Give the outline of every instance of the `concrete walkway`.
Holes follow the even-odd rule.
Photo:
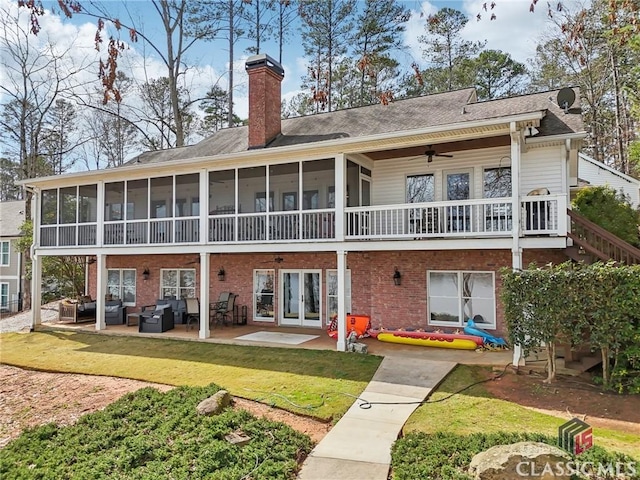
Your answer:
[[[407,419],[419,405],[455,366],[455,362],[420,360],[414,358],[387,356],[383,360],[378,370],[360,398],[370,402],[416,402],[408,405],[373,405],[368,409],[360,408],[361,401],[357,400],[326,436],[312,451],[304,463],[298,477],[299,480],[326,480],[330,479],[351,480],[387,480],[391,461],[391,448]]]

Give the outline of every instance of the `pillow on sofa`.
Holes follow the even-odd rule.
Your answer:
[[[117,313],[118,311],[121,307],[118,305],[106,305],[105,308],[105,312],[108,313]]]

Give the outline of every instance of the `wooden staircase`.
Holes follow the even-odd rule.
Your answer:
[[[573,260],[588,263],[599,260],[604,261],[613,261],[617,263],[629,265],[640,264],[640,249],[636,248],[572,210],[568,210],[570,229],[568,235],[573,241],[573,246],[565,249],[567,256]]]
[[[573,245],[566,248],[565,253],[572,260],[589,264],[599,260],[605,262],[610,261],[627,265],[640,264],[640,249],[636,248],[574,211],[568,210],[570,230],[568,235],[573,241]],[[570,345],[562,344],[557,347],[558,354],[557,363],[558,373],[575,375],[586,371],[602,362],[599,351],[591,352],[587,349],[577,351],[572,349]]]

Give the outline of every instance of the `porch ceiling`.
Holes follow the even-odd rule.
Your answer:
[[[427,143],[417,146],[403,148],[382,150],[366,152],[362,153],[372,160],[381,160],[410,157],[415,157],[424,155],[426,150],[430,146],[439,153],[445,153],[457,151],[482,149],[510,145],[511,140],[509,135],[502,135],[500,136],[448,142],[444,143],[437,143],[429,144]]]

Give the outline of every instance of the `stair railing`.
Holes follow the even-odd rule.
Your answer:
[[[582,248],[588,253],[604,261],[612,260],[618,263],[623,263],[629,265],[636,264],[640,264],[640,249],[634,247],[608,231],[579,214],[569,209],[567,211],[570,221],[570,231],[567,235],[573,240],[574,244]]]

